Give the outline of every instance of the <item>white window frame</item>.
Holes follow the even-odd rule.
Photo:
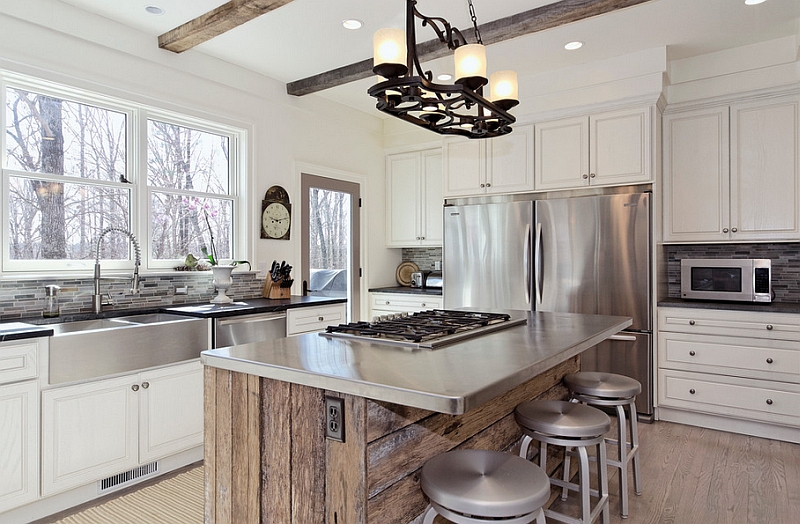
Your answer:
[[[184,263],[184,258],[155,260],[152,256],[151,206],[151,191],[193,196],[218,198],[232,201],[232,255],[234,260],[248,260],[252,247],[247,235],[246,160],[247,130],[241,128],[184,113],[180,113],[106,96],[100,94],[0,70],[0,96],[3,131],[0,144],[4,156],[6,151],[5,114],[7,88],[12,87],[36,92],[125,114],[126,118],[126,176],[130,184],[91,180],[92,184],[130,189],[130,229],[141,245],[142,257],[141,272],[164,273]],[[147,120],[155,120],[229,137],[229,194],[211,194],[149,187],[147,176]],[[2,187],[0,209],[0,239],[2,243],[2,274],[21,277],[23,273],[71,275],[76,277],[93,271],[94,260],[11,260],[10,255],[10,244],[7,238],[9,225],[8,209],[9,193],[9,177],[18,176],[39,179],[80,183],[80,179],[6,169],[0,165]],[[134,264],[134,254],[132,249],[128,260],[101,260],[103,269],[122,271],[132,269]]]

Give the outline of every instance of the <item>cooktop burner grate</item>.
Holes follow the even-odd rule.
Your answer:
[[[421,347],[433,347],[437,341],[444,340],[448,342],[462,339],[472,332],[476,335],[499,328],[505,323],[510,323],[507,327],[521,323],[519,320],[513,323],[510,315],[502,313],[444,310],[428,310],[375,322],[358,322],[328,326],[323,334],[336,337],[400,342]]]

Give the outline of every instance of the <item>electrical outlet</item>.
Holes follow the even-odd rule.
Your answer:
[[[441,271],[441,261],[436,260],[434,264],[435,270],[439,271],[440,269]]]
[[[174,294],[177,295],[188,295],[188,286],[186,287],[175,287]]]
[[[344,416],[344,399],[335,397],[325,396],[325,432],[326,438],[343,442],[345,441]]]

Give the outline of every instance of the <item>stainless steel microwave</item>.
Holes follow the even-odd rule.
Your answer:
[[[759,302],[771,302],[771,260],[767,259],[681,259],[681,298],[689,299]]]

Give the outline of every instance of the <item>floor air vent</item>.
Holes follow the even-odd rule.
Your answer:
[[[158,472],[158,462],[154,462],[130,470],[126,472],[120,473],[99,481],[99,489],[98,493],[101,494],[124,487],[125,485],[130,484],[134,481],[143,477],[151,475]]]

